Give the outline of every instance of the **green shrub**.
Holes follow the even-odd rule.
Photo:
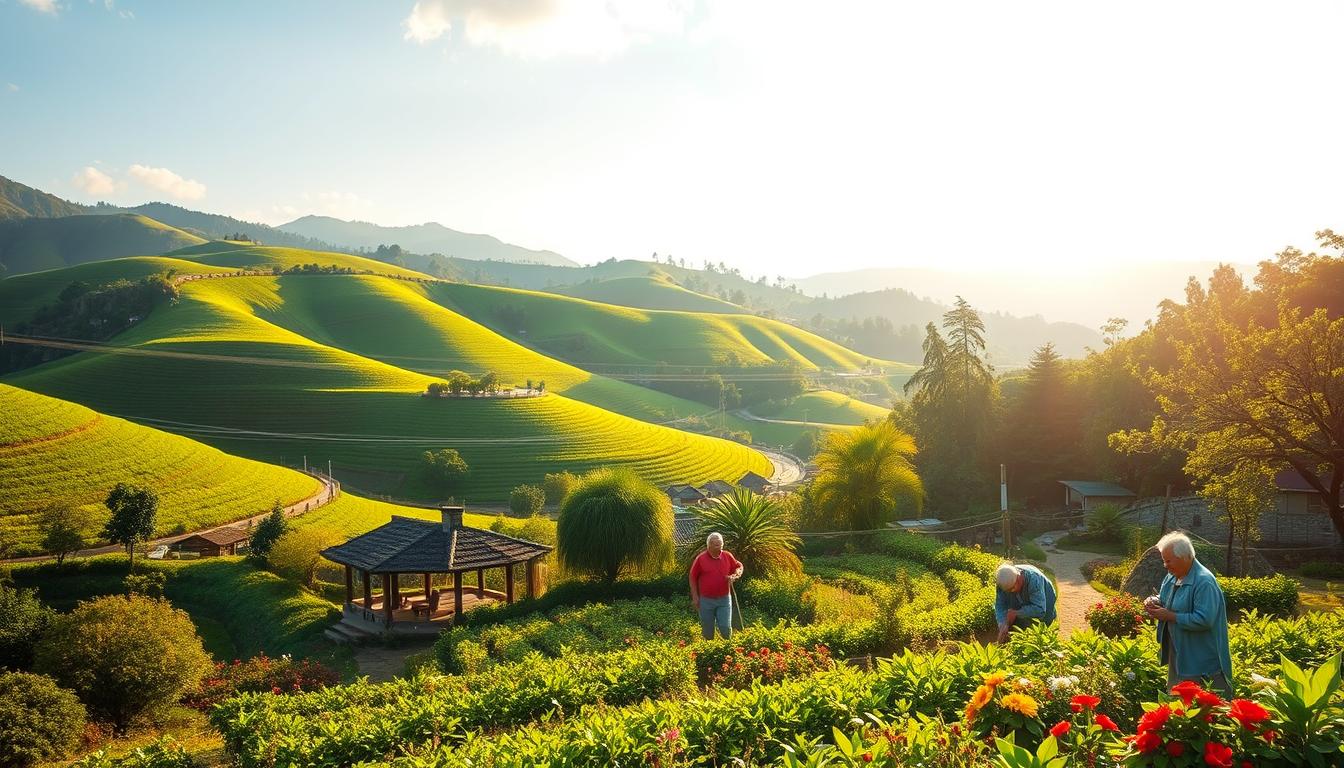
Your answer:
[[[1105,586],[1118,591],[1132,569],[1132,565],[1125,563],[1120,564],[1108,565],[1097,568],[1093,574],[1093,579]]]
[[[22,672],[0,672],[0,768],[21,768],[63,757],[78,744],[85,722],[85,710],[74,693],[61,688],[49,677]]]
[[[612,584],[623,573],[655,573],[667,563],[673,552],[671,504],[665,494],[629,470],[600,469],[587,474],[565,500],[560,509],[557,521],[557,554],[562,565],[571,572],[594,576]]]
[[[1344,562],[1330,561],[1312,561],[1303,564],[1300,569],[1300,573],[1304,576],[1312,578],[1329,579],[1344,579]]]
[[[1080,567],[1080,571],[1086,580],[1091,581],[1097,579],[1097,571],[1103,568],[1117,565],[1116,559],[1110,558],[1094,558],[1083,563]]]
[[[579,476],[567,471],[545,474],[541,486],[545,494],[546,502],[552,504],[560,504],[577,485],[579,481]]]
[[[538,514],[544,506],[546,499],[545,491],[537,485],[523,484],[516,487],[511,491],[509,501],[510,509],[513,514],[520,516],[529,516]]]
[[[287,656],[275,659],[262,655],[245,661],[236,660],[231,664],[219,661],[196,689],[189,692],[182,701],[186,706],[205,711],[227,698],[245,692],[293,693],[320,689],[338,683],[340,679],[336,672],[317,662],[305,659],[298,662]]]
[[[122,730],[139,717],[152,715],[177,702],[183,693],[197,685],[211,664],[188,616],[165,601],[135,596],[108,596],[80,604],[72,613],[56,617],[36,648],[35,668],[78,694],[93,717],[107,721]]]
[[[134,748],[121,757],[112,757],[107,750],[99,750],[74,763],[70,768],[197,768],[197,762],[191,758],[184,746],[177,742],[170,736],[165,736],[148,745]]]
[[[25,670],[32,667],[34,649],[40,637],[56,613],[41,603],[35,590],[16,588],[0,582],[0,669]]]
[[[321,561],[321,551],[337,543],[340,538],[333,530],[311,526],[306,526],[299,528],[292,528],[281,536],[272,546],[267,556],[268,567],[274,572],[305,586],[314,586],[317,569]]]
[[[1260,613],[1273,616],[1286,617],[1294,614],[1298,605],[1300,584],[1282,573],[1269,577],[1223,577],[1218,580],[1223,590],[1228,612],[1255,610]]]
[[[804,596],[812,586],[814,580],[804,575],[782,575],[771,579],[759,579],[741,582],[738,586],[738,593],[742,600],[744,608],[748,606],[767,617],[774,619],[790,619],[805,623],[813,623],[815,603],[804,601]]]

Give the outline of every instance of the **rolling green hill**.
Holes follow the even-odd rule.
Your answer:
[[[888,409],[832,391],[824,390],[814,390],[806,393],[781,406],[773,407],[764,407],[753,409],[753,414],[773,419],[805,422],[813,424],[858,425],[870,420],[886,418]]]
[[[535,291],[464,284],[439,283],[430,286],[429,297],[512,338],[526,339],[528,345],[579,365],[648,366],[660,363],[685,366],[710,366],[732,364],[794,363],[805,369],[853,370],[875,361],[801,329],[774,320],[745,314],[718,314],[634,309]]]
[[[72,506],[88,514],[91,531],[99,530],[108,513],[102,503],[116,482],[127,482],[155,489],[160,495],[158,533],[166,534],[181,526],[187,531],[265,512],[277,498],[285,503],[294,503],[320,491],[320,482],[299,472],[231,456],[196,441],[96,412],[82,406],[0,383],[0,512],[0,537],[17,544],[19,554],[39,548],[40,538],[33,515],[50,506]]]
[[[743,308],[728,301],[687,290],[665,276],[630,277],[590,281],[555,289],[556,293],[597,302],[636,308],[696,312],[727,313],[746,313]]]
[[[56,218],[25,218],[0,221],[0,261],[8,276],[60,268],[93,261],[136,255],[157,254],[205,242],[202,238],[139,215],[126,214],[107,216],[81,215]]]
[[[68,201],[4,177],[0,175],[0,220],[33,217],[55,217],[72,216],[87,212],[88,207]]]
[[[384,262],[344,253],[309,250],[289,247],[257,245],[230,241],[213,241],[192,247],[188,247],[165,254],[171,257],[215,267],[228,267],[238,269],[261,269],[301,267],[306,264],[331,265],[356,271],[427,280],[430,276]]]
[[[444,333],[434,322],[388,331],[376,325],[341,327],[321,314],[320,297],[304,295],[317,289],[339,291],[339,283],[364,283],[412,301],[402,287],[433,291],[437,286],[351,276],[290,275],[200,281],[184,284],[177,304],[161,308],[116,339],[120,353],[83,353],[24,371],[10,379],[15,384],[120,415],[141,419],[237,454],[270,461],[306,455],[316,464],[331,460],[346,486],[411,498],[433,499],[447,494],[428,485],[417,469],[421,452],[448,446],[459,449],[473,470],[454,492],[470,499],[502,499],[519,482],[538,482],[545,472],[565,469],[578,472],[606,464],[628,465],[656,482],[702,482],[718,477],[736,477],[748,470],[769,474],[769,461],[742,445],[641,422],[558,394],[520,399],[437,400],[418,396],[433,378],[315,341],[303,332],[335,341],[335,335],[379,334],[385,340]],[[289,296],[294,298],[295,313],[284,312]]]

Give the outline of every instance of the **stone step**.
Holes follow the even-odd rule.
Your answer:
[[[324,636],[339,644],[359,644],[372,639],[374,635],[361,628],[342,621],[324,631]]]

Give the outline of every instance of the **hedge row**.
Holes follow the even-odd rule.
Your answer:
[[[1224,593],[1228,613],[1253,610],[1263,614],[1285,617],[1295,614],[1298,605],[1300,584],[1282,573],[1269,577],[1220,577],[1219,583]]]

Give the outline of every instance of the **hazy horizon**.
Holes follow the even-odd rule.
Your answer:
[[[532,2],[504,5],[468,0],[333,5],[242,3],[219,7],[112,0],[8,0],[0,9],[0,164],[14,179],[73,200],[131,205],[156,200],[275,225],[309,214],[398,226],[434,222],[585,262],[670,254],[693,264],[724,261],[751,275],[806,276],[866,268],[1007,269],[1048,281],[1056,274],[1096,274],[1132,262],[1221,261],[1252,265],[1290,244],[1309,248],[1315,230],[1337,225],[1344,195],[1331,181],[1344,169],[1344,151],[1334,134],[1344,107],[1319,97],[1339,81],[1340,67],[1325,35],[1344,21],[1344,8],[1326,2],[1278,7],[1217,4],[1040,5],[1029,8],[970,2],[911,8],[856,4],[818,8],[781,4]]]

